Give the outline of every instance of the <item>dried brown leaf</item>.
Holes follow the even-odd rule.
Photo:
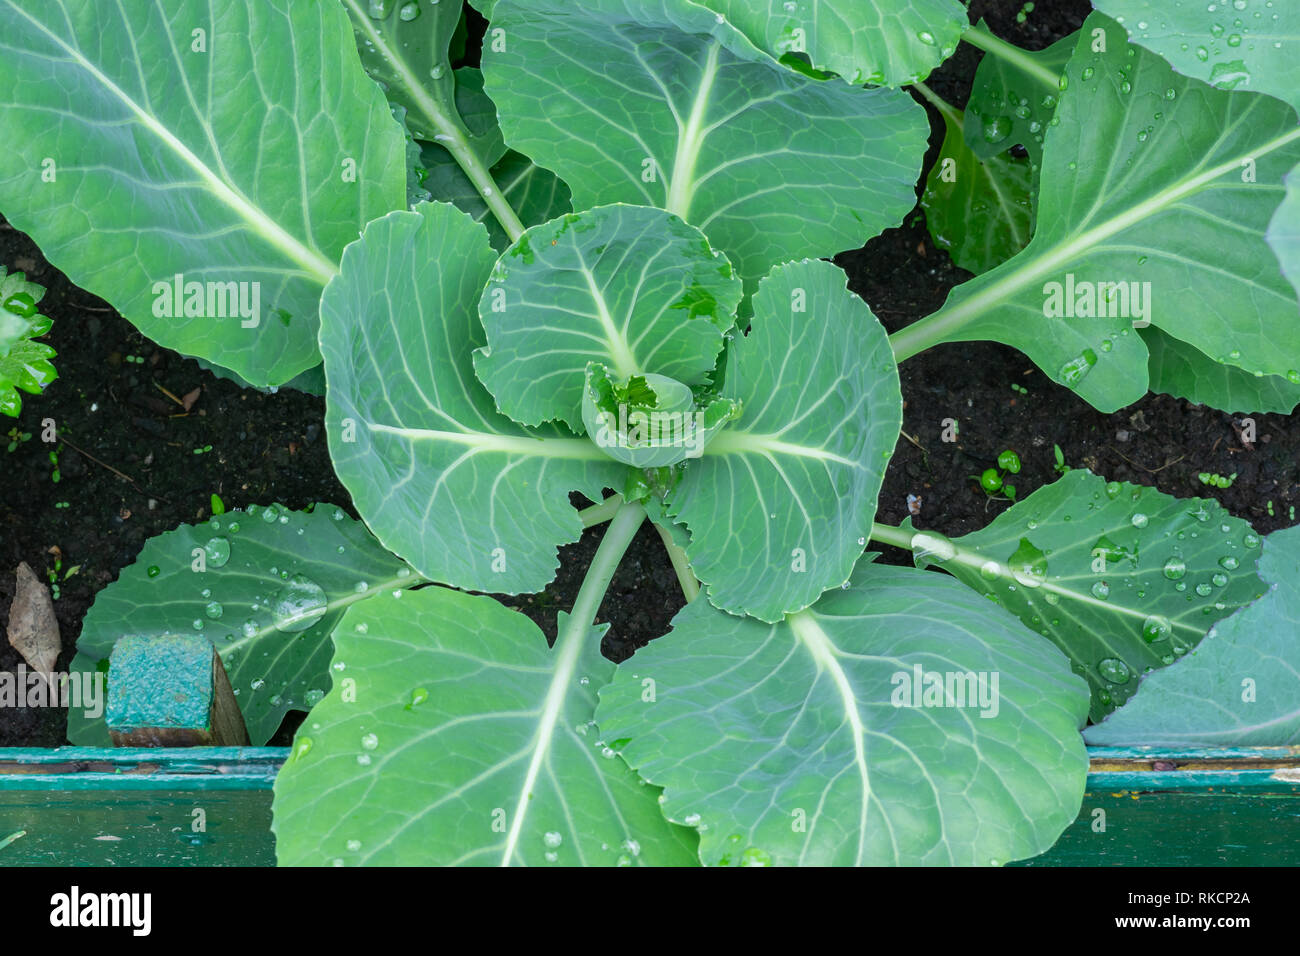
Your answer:
[[[9,642],[34,670],[49,675],[54,669],[61,645],[58,625],[49,591],[26,563],[19,563],[16,574],[16,591],[10,610],[7,630]]]

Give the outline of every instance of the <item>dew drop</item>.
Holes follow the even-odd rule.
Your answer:
[[[223,567],[229,560],[231,552],[231,545],[226,537],[212,537],[204,546],[205,557],[207,565],[216,568]]]
[[[1150,644],[1166,639],[1172,631],[1172,625],[1168,619],[1159,615],[1150,615],[1144,621],[1142,631],[1143,641]]]
[[[1084,349],[1081,354],[1063,365],[1058,373],[1061,380],[1067,387],[1076,388],[1083,379],[1091,370],[1096,363],[1097,359],[1096,353],[1091,349]]]
[[[1021,585],[1031,588],[1038,588],[1046,578],[1048,565],[1045,553],[1026,538],[1022,537],[1016,550],[1007,561],[1008,565],[1014,577]]]
[[[1106,658],[1099,662],[1097,666],[1098,673],[1107,681],[1114,684],[1121,684],[1126,683],[1131,679],[1132,673],[1129,667],[1121,660],[1117,658]]]
[[[1243,61],[1239,60],[1234,60],[1217,64],[1212,68],[1209,79],[1210,84],[1220,89],[1231,90],[1244,83],[1249,83],[1251,77]]]
[[[304,575],[295,574],[271,598],[274,625],[280,631],[293,633],[308,629],[323,617],[327,609],[326,595],[320,586]]]
[[[1012,128],[1012,120],[1008,117],[1000,116],[992,119],[986,118],[983,130],[983,136],[986,141],[992,144],[1000,143],[1010,136]]]
[[[914,535],[911,542],[911,549],[917,558],[933,558],[939,561],[945,561],[952,560],[956,554],[956,549],[952,542],[942,535],[932,532],[922,532]]]

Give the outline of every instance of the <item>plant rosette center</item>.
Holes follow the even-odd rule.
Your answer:
[[[599,363],[588,363],[582,409],[583,421],[589,436],[603,452],[619,462],[640,468],[655,468],[668,466],[701,456],[705,446],[726,423],[740,417],[740,403],[728,399],[705,399],[701,405],[689,387],[669,377],[652,373],[631,376],[621,384],[611,379],[608,369]]]

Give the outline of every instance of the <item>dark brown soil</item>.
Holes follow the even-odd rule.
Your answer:
[[[28,238],[0,222],[0,262],[49,288],[41,310],[55,320],[48,342],[57,350],[58,379],[41,397],[25,396],[21,418],[0,425],[33,436],[7,453],[10,437],[0,437],[0,621],[7,620],[17,562],[25,561],[42,577],[60,567],[56,607],[62,633],[61,668],[71,660],[83,617],[97,593],[135,559],[146,538],[210,515],[210,495],[218,493],[227,508],[278,501],[297,508],[319,500],[351,509],[350,498],[335,478],[321,433],[323,400],[289,390],[266,394],[241,388],[146,340],[104,303],[71,285]],[[1158,395],[1106,416],[1048,380],[1021,354],[999,345],[976,343],[940,347],[908,361],[902,370],[906,431],[886,477],[877,519],[895,525],[908,516],[907,495],[923,498],[916,525],[956,536],[983,527],[1007,504],[989,499],[968,476],[989,467],[1003,448],[1016,449],[1025,465],[1016,481],[1021,497],[1055,478],[1053,446],[1059,444],[1067,463],[1181,496],[1212,495],[1264,533],[1296,522],[1289,509],[1300,501],[1300,416],[1259,415],[1255,449],[1242,448],[1230,415]],[[931,243],[919,208],[901,226],[834,260],[891,332],[941,307],[951,287],[968,277]],[[645,527],[623,561],[598,617],[612,625],[604,649],[616,661],[665,631],[683,599],[656,533]],[[1040,48],[1077,28],[1090,9],[1086,0],[1040,1],[1024,23],[1015,22],[1020,2],[974,0],[972,18],[987,17],[995,32],[1024,47]],[[510,599],[553,637],[556,610],[570,608],[599,537],[597,529],[564,550],[557,580],[540,595]],[[65,742],[65,712],[0,708],[0,746],[56,746]],[[962,106],[979,53],[965,45],[928,83],[953,104]],[[1201,471],[1239,475],[1230,489],[1208,489],[1195,479]],[[944,418],[960,420],[960,442],[939,441]],[[14,670],[19,655],[0,637],[0,669]],[[57,442],[41,442],[42,422],[55,422]],[[911,563],[905,553],[888,547],[882,561]],[[187,413],[180,401],[197,388],[198,394]],[[287,722],[276,742],[286,743],[294,725]]]

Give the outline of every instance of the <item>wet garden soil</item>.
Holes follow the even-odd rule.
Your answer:
[[[17,564],[25,560],[43,579],[55,578],[63,650],[57,665],[65,669],[94,596],[132,562],[149,537],[210,516],[214,493],[230,508],[277,501],[295,509],[323,501],[352,511],[349,495],[334,476],[322,430],[323,399],[289,390],[267,395],[215,377],[187,359],[148,341],[103,302],[72,285],[28,238],[0,221],[0,262],[49,288],[40,309],[55,321],[47,340],[57,351],[58,380],[40,396],[27,396],[17,421],[1,418],[0,461],[0,623],[7,620]],[[938,347],[908,361],[901,369],[905,431],[886,475],[877,520],[896,525],[909,515],[908,495],[922,499],[914,525],[956,536],[984,527],[1008,504],[988,498],[969,477],[992,465],[1002,448],[1016,449],[1024,465],[1016,480],[1021,497],[1055,478],[1054,446],[1059,446],[1067,464],[1183,496],[1211,496],[1264,533],[1296,522],[1290,508],[1300,502],[1300,415],[1256,415],[1258,439],[1244,445],[1232,415],[1156,394],[1114,414],[1102,414],[1046,378],[1022,355],[998,344],[964,343]],[[932,244],[919,207],[903,225],[834,260],[891,333],[939,308],[952,287],[969,277]],[[622,562],[597,618],[611,625],[604,650],[617,661],[666,630],[683,597],[657,534],[646,525]],[[1020,23],[1020,2],[974,0],[972,18],[986,17],[996,34],[1035,50],[1078,28],[1090,9],[1085,0],[1044,0]],[[601,533],[595,528],[563,550],[560,574],[542,594],[504,599],[530,616],[553,639],[556,611],[570,608]],[[0,746],[57,746],[66,742],[64,710],[2,708],[0,712]],[[965,44],[929,81],[931,88],[960,108],[980,54]],[[1204,472],[1239,475],[1229,489],[1206,488],[1195,477]],[[0,669],[13,671],[21,660],[0,631]],[[959,442],[944,443],[940,436],[947,417],[960,421]],[[881,561],[910,564],[909,554],[886,546]],[[288,743],[295,723],[292,714],[273,743]],[[41,441],[46,420],[54,422],[56,442]],[[932,160],[942,133],[933,112]]]

